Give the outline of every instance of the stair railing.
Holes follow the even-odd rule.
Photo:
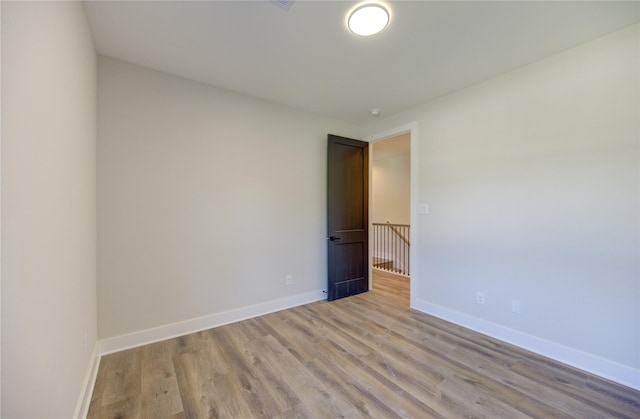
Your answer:
[[[373,254],[373,267],[392,272],[409,276],[410,274],[409,256],[410,252],[410,225],[390,223],[388,220],[386,223],[373,223]]]

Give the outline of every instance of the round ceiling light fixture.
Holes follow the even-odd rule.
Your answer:
[[[389,12],[383,5],[375,3],[368,3],[355,8],[349,15],[347,23],[350,31],[357,35],[364,36],[370,36],[376,34],[385,29],[389,22]]]

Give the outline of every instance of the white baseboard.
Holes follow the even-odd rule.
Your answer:
[[[209,315],[184,321],[101,340],[100,345],[100,354],[104,355],[144,345],[184,335],[267,314],[293,307],[322,300],[326,298],[321,289],[280,299]]]
[[[563,363],[640,391],[640,371],[584,352],[549,341],[515,330],[460,312],[419,299],[412,299],[411,307],[417,310],[500,340]]]
[[[98,370],[100,361],[99,344],[97,341],[90,357],[90,362],[83,383],[82,390],[73,418],[76,419],[81,419],[86,418],[89,408]]]

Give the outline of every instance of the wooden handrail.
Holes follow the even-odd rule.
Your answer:
[[[385,222],[387,223],[370,223],[373,225],[381,225],[379,226],[391,225],[399,227],[410,227],[410,225],[408,224],[404,224],[392,223],[389,221]]]
[[[387,222],[387,224],[389,224],[392,231],[403,241],[409,246],[410,246],[410,242],[408,238],[401,232],[400,231],[397,226],[390,224],[392,223]]]
[[[380,223],[371,223],[374,225],[386,225],[390,227],[391,231],[392,231],[404,242],[409,246],[410,246],[410,240],[400,231],[398,227],[410,227],[410,225],[404,224],[398,224],[392,223],[388,220],[387,219],[386,224]]]

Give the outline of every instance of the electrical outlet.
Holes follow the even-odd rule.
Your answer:
[[[482,292],[478,291],[476,295],[476,300],[477,304],[485,305],[485,296],[484,292]]]
[[[512,300],[512,312],[515,313],[520,314],[521,312],[521,305],[520,301],[516,300]]]
[[[287,275],[285,279],[285,284],[288,286],[292,285],[293,281],[293,279],[292,275]]]

